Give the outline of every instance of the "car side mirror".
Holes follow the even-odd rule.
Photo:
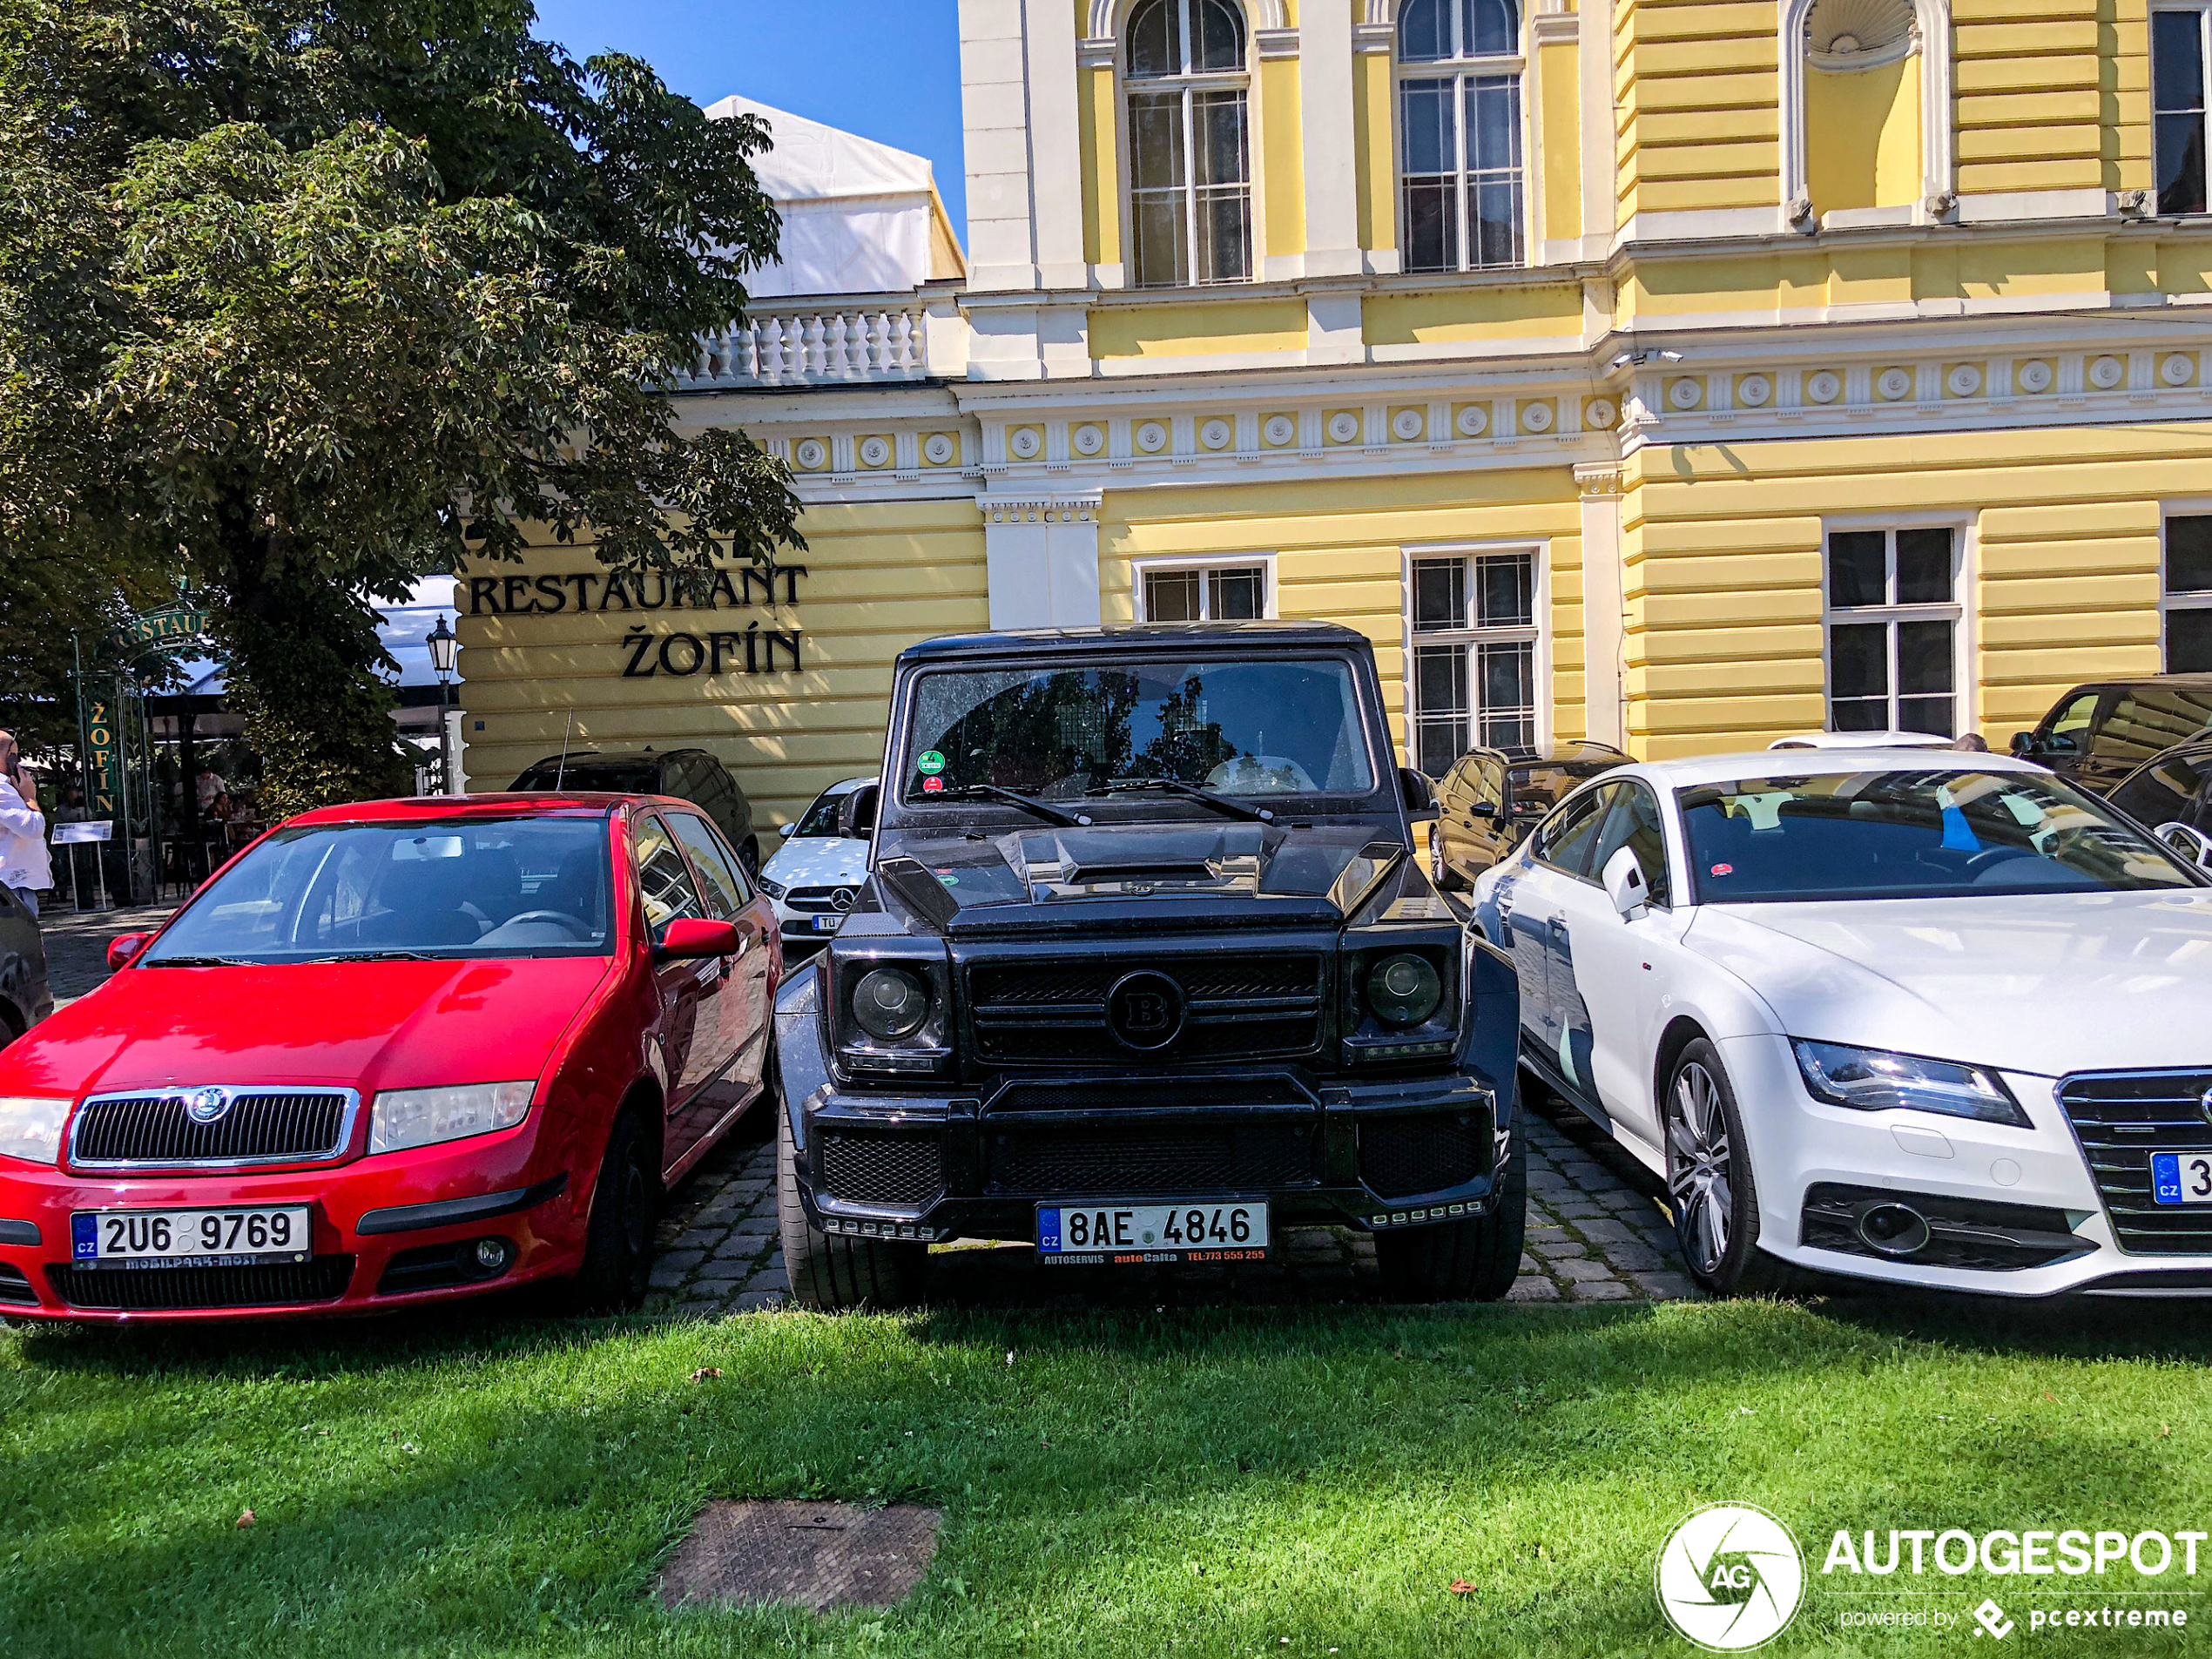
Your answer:
[[[778,828],[778,834],[780,839],[787,840],[795,833],[796,822],[786,822]]]
[[[1433,786],[1425,773],[1413,767],[1400,767],[1399,771],[1402,798],[1411,820],[1416,822],[1435,820],[1439,816],[1439,806]]]
[[[145,948],[154,935],[149,933],[140,932],[123,934],[111,941],[106,948],[106,966],[111,972],[118,971],[128,965]]]
[[[655,939],[651,953],[656,961],[733,956],[741,953],[744,939],[736,926],[730,921],[701,918],[677,918],[664,925]]]
[[[2197,867],[2212,869],[2212,837],[2189,825],[2172,820],[2157,827],[2154,832],[2155,836],[2170,849]]]
[[[1649,894],[1646,875],[1634,849],[1622,846],[1608,860],[1602,872],[1602,884],[1609,899],[1625,921],[1649,907]]]
[[[1469,809],[1471,816],[1479,819],[1495,819],[1500,815],[1496,803],[1486,800],[1480,800],[1474,803]]]
[[[2017,758],[2030,758],[2035,752],[2035,740],[2033,732],[2022,731],[2014,732],[2010,742],[2010,752]]]
[[[839,809],[838,832],[840,836],[853,839],[870,840],[874,833],[880,799],[880,785],[870,784],[851,792],[841,799]]]

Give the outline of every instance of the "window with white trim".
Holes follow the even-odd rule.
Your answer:
[[[1140,0],[1126,31],[1126,78],[1130,158],[1131,279],[1137,287],[1188,286],[1245,280],[1252,276],[1252,205],[1245,29],[1240,7],[1231,0]]]
[[[2171,516],[2165,520],[2161,614],[2165,671],[2171,673],[2212,671],[2212,515]]]
[[[1534,753],[1537,739],[1536,682],[1539,639],[1537,557],[1532,551],[1506,551],[1412,560],[1413,750],[1416,764],[1430,777],[1440,777],[1468,750],[1480,746],[1516,755]]]
[[[1826,549],[1826,664],[1828,729],[1834,732],[1909,731],[1952,738],[1959,733],[1959,536],[1949,526],[1830,531]]]
[[[2207,88],[2212,82],[2212,28],[2206,4],[2159,6],[2151,13],[2155,179],[2159,215],[2198,214],[2207,212]]]
[[[1525,180],[1523,155],[1521,19],[1515,0],[1406,0],[1399,22],[1401,244],[1406,271],[1453,271],[1524,263]]]
[[[1268,615],[1268,571],[1264,563],[1213,566],[1182,566],[1140,571],[1141,620],[1157,623],[1258,619]]]

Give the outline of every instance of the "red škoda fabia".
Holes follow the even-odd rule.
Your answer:
[[[37,1318],[191,1321],[368,1312],[551,1280],[580,1308],[619,1308],[643,1293],[658,1198],[761,1093],[781,957],[775,919],[713,826],[685,802],[611,796],[534,794],[390,801],[317,811],[287,821],[239,853],[157,934],[117,941],[110,981],[0,1052],[0,1314]]]

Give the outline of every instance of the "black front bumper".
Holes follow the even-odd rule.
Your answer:
[[[1487,1079],[1459,1070],[1358,1081],[1318,1080],[1298,1067],[1190,1068],[1168,1071],[1005,1076],[981,1091],[841,1087],[830,1074],[817,1024],[804,996],[779,1008],[779,1055],[796,1149],[794,1176],[810,1220],[827,1231],[906,1239],[1033,1238],[1039,1204],[1093,1201],[1104,1204],[1236,1198],[1268,1200],[1274,1226],[1339,1224],[1372,1230],[1467,1218],[1487,1213],[1514,1130],[1511,1103]]]

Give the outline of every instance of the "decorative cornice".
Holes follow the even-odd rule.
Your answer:
[[[1395,27],[1387,22],[1366,22],[1354,24],[1353,35],[1355,52],[1362,54],[1389,53],[1395,50]]]
[[[1110,36],[1082,39],[1077,45],[1078,67],[1088,70],[1102,68],[1111,70],[1117,66],[1117,40]]]
[[[1252,40],[1262,62],[1297,58],[1299,54],[1299,30],[1294,27],[1255,30]]]

